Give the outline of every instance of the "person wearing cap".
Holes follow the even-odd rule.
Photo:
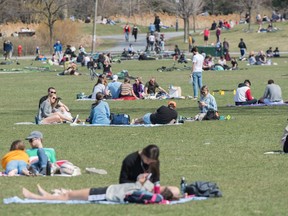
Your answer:
[[[200,113],[197,114],[194,118],[194,120],[198,120],[199,121],[203,120],[203,119],[206,115],[209,110],[212,110],[216,112],[218,111],[217,108],[217,104],[215,98],[209,92],[208,86],[204,85],[204,87],[203,85],[200,92],[201,94],[200,100],[198,102],[199,110],[200,108]]]
[[[161,87],[160,87],[158,83],[157,83],[155,78],[153,77],[145,84],[144,88],[144,92],[147,96],[147,94],[151,95],[151,94],[155,95],[156,93],[156,92],[157,87],[160,91],[166,93],[164,94],[169,94]]]
[[[240,83],[237,88],[236,93],[234,97],[234,101],[236,106],[241,105],[246,105],[255,104],[257,103],[257,99],[255,99],[252,95],[250,88],[251,84],[250,80],[245,80],[244,83]]]
[[[268,83],[265,89],[263,97],[259,99],[258,103],[263,103],[268,105],[275,104],[283,104],[282,93],[281,87],[273,82],[275,81],[271,79],[267,81],[269,82]]]
[[[174,101],[169,101],[167,106],[162,105],[162,106],[157,109],[155,113],[148,113],[144,115],[144,116],[140,118],[136,118],[134,121],[134,124],[172,124],[176,123],[177,118],[178,114],[176,110],[176,102]],[[132,122],[133,124],[133,119]]]
[[[45,153],[42,142],[43,140],[43,134],[39,131],[32,131],[25,139],[29,141],[30,144],[32,149],[37,149],[37,152],[38,160],[34,161],[31,162],[29,170],[33,173],[35,174],[50,175],[49,172],[50,170],[48,157]],[[28,154],[29,156],[29,152],[32,150],[27,149],[26,151]]]
[[[122,83],[118,81],[118,77],[117,75],[113,75],[112,78],[112,82],[108,83],[107,88],[108,86],[108,90],[109,90],[112,97],[112,99],[116,99],[119,98],[120,94],[120,87]]]

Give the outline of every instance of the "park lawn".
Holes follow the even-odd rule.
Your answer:
[[[32,130],[40,130],[44,135],[44,146],[55,148],[58,160],[67,159],[82,169],[82,176],[68,178],[54,177],[0,177],[0,199],[21,195],[21,188],[25,187],[36,192],[36,184],[39,183],[48,190],[55,188],[67,188],[74,189],[104,186],[117,183],[122,160],[126,155],[152,143],[159,145],[161,166],[161,185],[179,185],[181,176],[185,176],[188,182],[199,181],[212,181],[218,184],[223,194],[222,198],[210,199],[171,206],[157,205],[146,206],[142,205],[27,205],[8,205],[0,204],[0,215],[34,215],[40,211],[42,215],[89,215],[96,212],[100,215],[139,215],[173,215],[286,215],[287,211],[286,172],[288,167],[286,155],[264,155],[265,151],[280,150],[279,141],[287,121],[287,106],[269,107],[227,107],[227,104],[233,104],[233,92],[227,92],[223,95],[215,94],[220,114],[225,116],[230,115],[233,119],[226,121],[187,122],[180,126],[155,127],[151,128],[139,127],[134,128],[104,127],[72,127],[67,124],[59,125],[13,125],[17,122],[33,121],[37,111],[38,101],[41,96],[46,94],[48,87],[54,86],[65,104],[69,106],[73,115],[79,114],[81,119],[85,119],[89,114],[91,102],[85,101],[76,101],[76,94],[80,92],[91,93],[95,81],[91,81],[86,68],[80,67],[83,76],[55,76],[62,69],[54,66],[52,72],[40,72],[13,74],[0,74],[2,95],[0,95],[1,135],[0,151],[2,156],[7,152],[13,140],[25,138]],[[252,83],[252,92],[255,98],[261,97],[268,79],[274,79],[282,88],[284,100],[288,98],[287,75],[287,58],[271,59],[279,65],[267,66],[247,66],[245,62],[239,62],[241,70],[235,71],[204,71],[203,76],[203,83],[209,86],[210,90],[225,89],[236,89],[237,84],[249,78]],[[113,73],[127,69],[132,76],[142,76],[146,82],[151,76],[155,76],[161,86],[166,89],[170,84],[182,87],[182,96],[192,95],[192,88],[189,82],[189,71],[157,72],[157,68],[163,66],[172,66],[172,60],[160,61],[124,61],[120,64],[113,64]],[[139,100],[137,101],[109,101],[111,112],[129,114],[133,119],[149,112],[151,112],[168,101]],[[198,113],[197,102],[188,99],[176,101],[179,115],[189,117]],[[93,175],[85,173],[85,167],[95,167],[107,170],[108,175]],[[20,60],[20,65],[14,64],[2,67],[13,68],[31,65],[31,60]],[[32,64],[42,66],[39,62]]]

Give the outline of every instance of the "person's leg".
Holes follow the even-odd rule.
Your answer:
[[[6,174],[10,176],[13,176],[18,173],[18,167],[17,169],[18,165],[17,167],[18,162],[17,160],[13,160],[7,163],[9,164],[6,165],[5,174]]]
[[[25,175],[29,174],[29,171],[27,169],[27,163],[24,161],[19,160],[18,163],[18,174]]]
[[[56,115],[56,113],[46,118],[43,119],[43,121],[42,119],[40,123],[43,124],[59,123],[63,122],[62,121],[59,115]]]
[[[193,84],[192,82],[193,86],[194,98],[197,98],[198,96],[198,91],[197,87],[198,85],[198,81],[197,74],[195,72],[192,74],[193,80]]]
[[[42,148],[38,148],[37,154],[38,158],[38,167],[40,171],[41,174],[45,174],[46,176],[46,170],[48,161],[48,157],[45,153],[44,149]]]
[[[198,85],[200,91],[202,87],[202,72],[200,72],[197,74],[198,80]]]
[[[44,195],[39,195],[31,192],[25,188],[23,188],[22,191],[23,195],[25,198],[43,200],[88,200],[90,189],[83,189],[72,191],[56,196],[53,195],[48,193]]]
[[[283,149],[284,153],[288,153],[288,134],[286,137],[285,143],[284,141]]]
[[[246,101],[248,105],[249,104],[256,104],[257,103],[257,99],[252,99],[254,100],[250,100]]]

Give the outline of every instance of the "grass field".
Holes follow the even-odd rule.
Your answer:
[[[81,119],[85,119],[89,114],[91,102],[76,102],[76,94],[80,92],[90,93],[95,81],[91,81],[86,68],[79,68],[84,75],[77,77],[70,76],[58,77],[55,71],[12,74],[0,74],[1,90],[0,100],[1,132],[0,152],[2,157],[7,152],[13,140],[25,138],[32,130],[40,130],[44,135],[44,146],[55,148],[58,160],[67,159],[82,169],[82,176],[70,178],[48,177],[0,177],[0,199],[18,195],[22,197],[20,188],[25,187],[36,192],[36,184],[39,183],[48,190],[59,187],[74,189],[103,186],[118,182],[121,163],[126,155],[151,143],[159,145],[161,165],[161,185],[179,185],[181,176],[185,176],[188,182],[199,181],[212,181],[218,184],[223,194],[222,198],[212,199],[173,206],[109,205],[0,205],[0,215],[33,215],[41,213],[41,215],[89,215],[95,213],[99,215],[237,215],[287,215],[288,192],[285,188],[288,168],[286,155],[263,155],[267,151],[280,149],[279,141],[287,121],[287,106],[269,107],[227,107],[226,104],[233,104],[233,93],[228,92],[223,95],[215,94],[219,109],[220,115],[231,115],[235,119],[227,121],[188,122],[180,126],[147,128],[89,127],[71,127],[67,124],[59,125],[13,125],[17,122],[33,121],[36,113],[39,98],[46,94],[48,86],[55,86],[58,94],[69,107],[74,115],[79,114]],[[235,89],[239,82],[250,79],[252,83],[252,92],[255,98],[261,97],[268,79],[272,79],[281,86],[284,99],[288,101],[287,70],[287,58],[272,59],[277,65],[269,66],[247,66],[245,62],[239,62],[242,70],[234,71],[203,72],[203,83],[208,85],[211,89]],[[183,96],[192,95],[192,88],[189,82],[189,71],[157,72],[157,67],[172,65],[172,61],[127,61],[113,65],[114,73],[126,68],[132,76],[142,75],[144,81],[154,75],[165,90],[170,84],[181,86]],[[137,100],[139,101],[125,101],[109,102],[111,112],[128,114],[133,118],[141,116],[147,112],[152,112],[166,101]],[[183,116],[193,116],[198,113],[197,102],[188,100],[177,100],[177,112]],[[84,172],[85,167],[95,167],[107,170],[109,175],[91,175]],[[1,66],[1,68],[15,68],[30,65],[31,60],[22,60],[19,65]],[[270,46],[263,42],[262,47]],[[60,68],[53,68],[60,72]]]

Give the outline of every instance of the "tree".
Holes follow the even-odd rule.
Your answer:
[[[53,29],[55,22],[60,19],[61,15],[63,18],[63,14],[62,11],[67,4],[67,2],[65,1],[61,2],[56,0],[31,0],[31,4],[29,5],[33,8],[29,8],[35,13],[38,13],[42,15],[45,19],[44,18],[44,23],[48,26],[49,30],[49,48],[50,52],[52,52],[52,48],[53,34],[54,34]]]
[[[192,15],[193,19],[193,28],[195,32],[195,30],[196,16],[201,12],[204,6],[204,1],[202,0],[166,0],[166,7],[167,7],[183,20],[184,24],[184,41],[186,44],[190,28],[189,21],[189,20]]]

